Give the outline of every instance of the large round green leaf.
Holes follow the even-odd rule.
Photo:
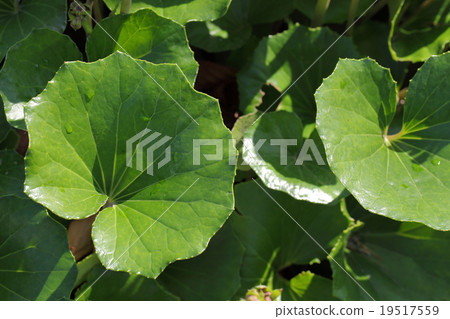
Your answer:
[[[266,113],[247,130],[243,142],[243,158],[258,175],[267,187],[285,192],[297,199],[316,203],[327,204],[333,202],[345,189],[326,163],[326,157],[324,148],[319,136],[315,130],[307,139],[303,138],[303,123],[295,114],[280,111]]]
[[[135,58],[143,59],[155,63],[176,63],[181,69],[192,84],[195,82],[195,78],[198,70],[198,63],[194,60],[193,53],[189,47],[184,28],[176,23],[168,19],[159,16],[149,9],[137,11],[135,14],[112,16],[103,20],[95,27],[86,44],[86,50],[89,61],[94,61],[105,57],[117,50],[125,52]]]
[[[326,28],[320,29],[311,29],[297,25],[280,34],[263,39],[258,46],[251,60],[247,65],[238,75],[238,80],[240,96],[240,108],[244,113],[253,112],[261,103],[263,94],[261,90],[266,83],[271,85],[281,92],[290,88],[281,100],[281,108],[294,111],[299,115],[304,123],[314,122],[316,110],[314,99],[314,92],[322,82],[323,78],[331,74],[337,62],[339,57],[358,57],[355,47],[349,38],[342,38],[332,46],[333,42],[340,36]],[[270,109],[275,110],[276,104]],[[324,52],[326,52],[321,58],[317,60]],[[290,86],[298,79],[294,86]]]
[[[242,47],[248,40],[252,33],[252,25],[257,24],[274,22],[287,16],[294,10],[294,2],[290,0],[282,0],[278,1],[266,0],[233,0],[226,14],[218,20],[202,22],[192,22],[186,25],[191,44],[211,52],[219,52],[236,49]]]
[[[415,300],[450,300],[450,292],[448,288],[450,280],[450,271],[448,265],[450,261],[448,250],[450,243],[450,233],[435,231],[423,225],[415,223],[402,223],[369,213],[358,204],[349,209],[349,212],[364,224],[352,222],[333,249],[332,256],[340,263],[346,265],[347,273],[332,263],[333,275],[333,291],[336,296],[344,300],[400,300],[410,301]],[[354,281],[358,282],[359,286]]]
[[[4,57],[9,47],[26,37],[33,29],[40,28],[46,28],[61,32],[63,31],[66,25],[66,13],[67,9],[66,0],[42,0],[38,1],[32,0],[0,0],[0,60]]]
[[[6,57],[4,65],[0,72],[0,93],[4,102],[6,115],[10,124],[21,129],[26,130],[23,107],[30,99],[41,93],[56,72],[65,61],[82,60],[82,55],[73,41],[67,36],[51,30],[45,29],[33,30],[27,37],[10,48]]]
[[[6,185],[0,185],[0,300],[56,300],[69,297],[76,278],[76,266],[73,258],[69,250],[67,235],[63,227],[51,219],[47,214],[45,208],[37,204],[25,196],[19,197],[15,194],[4,194],[2,187]],[[24,173],[23,159],[13,151],[0,151],[0,175],[4,175],[3,166],[15,166],[8,170],[8,180],[1,176],[1,184],[7,184],[9,190],[18,190],[23,187]]]
[[[450,41],[450,2],[446,0],[429,1],[425,2],[421,0],[403,0],[399,2],[393,2],[393,6],[396,10],[391,23],[391,28],[389,38],[389,47],[392,55],[396,60],[418,62],[425,61],[431,56],[444,52],[446,46]]]
[[[240,286],[240,268],[244,252],[243,248],[233,231],[230,223],[226,223],[223,227],[212,239],[206,250],[200,255],[194,258],[188,260],[178,261],[173,264],[168,266],[158,278],[158,281],[169,291],[183,300],[196,300],[200,301],[215,300],[230,300]]]
[[[296,200],[286,194],[266,189],[259,180],[240,184],[235,187],[236,207],[240,215],[234,214],[231,220],[234,229],[245,249],[244,259],[241,268],[242,287],[238,296],[242,297],[246,290],[260,284],[268,285],[272,289],[283,288],[282,300],[289,300],[295,298],[295,292],[290,291],[289,281],[281,277],[279,271],[286,267],[297,264],[310,264],[326,257],[326,252],[331,250],[334,240],[347,227],[347,221],[340,211],[339,206],[329,206],[313,204],[308,202]],[[313,240],[306,234],[305,230],[315,239]]]
[[[231,0],[150,0],[133,0],[129,11],[134,12],[144,8],[148,8],[153,10],[160,15],[171,19],[183,25],[190,21],[208,21],[217,19],[225,14],[230,4]],[[120,3],[118,7],[119,0],[105,0],[106,5],[112,10],[117,7],[117,10],[120,10]]]
[[[105,268],[143,274],[155,278],[169,262],[194,256],[204,250],[210,238],[226,220],[233,208],[232,186],[235,168],[229,164],[228,156],[235,157],[234,149],[230,150],[226,141],[232,136],[222,123],[217,101],[194,90],[176,65],[161,64],[157,65],[134,59],[118,51],[106,58],[93,63],[71,62],[64,65],[42,94],[32,100],[26,107],[26,120],[30,136],[30,145],[27,156],[27,174],[25,190],[29,196],[46,206],[59,216],[69,219],[81,219],[95,214],[102,208],[93,226],[93,239],[98,255]],[[193,139],[216,139],[224,144],[223,159],[212,161],[203,157],[197,166],[193,160]],[[210,150],[201,148],[201,152]]]
[[[403,221],[414,221],[423,223],[435,229],[450,230],[450,192],[450,87],[448,79],[450,72],[450,53],[428,60],[417,73],[410,84],[404,107],[402,129],[398,132],[392,131],[395,127],[391,128],[396,110],[396,91],[395,84],[388,70],[381,67],[372,60],[341,60],[332,75],[326,80],[316,93],[316,100],[318,107],[317,126],[325,147],[329,163],[333,171],[347,188],[365,208],[372,212]]]

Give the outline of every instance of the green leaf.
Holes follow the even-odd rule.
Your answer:
[[[158,278],[163,287],[183,300],[213,301],[218,300],[230,300],[240,286],[240,267],[244,253],[244,249],[234,234],[230,224],[226,223],[222,229],[212,238],[210,243],[205,251],[201,255],[189,260],[182,261],[178,261],[173,264],[168,266]]]
[[[294,264],[310,264],[326,257],[326,253],[316,244],[319,243],[326,251],[330,251],[334,240],[346,227],[348,223],[346,218],[342,215],[338,206],[329,206],[313,204],[308,202],[296,200],[286,194],[263,188],[262,183],[258,181],[237,184],[235,188],[236,208],[241,215],[233,215],[231,221],[235,231],[245,248],[245,253],[241,269],[242,286],[240,291],[237,295],[241,297],[245,295],[246,290],[260,284],[266,285],[273,289],[284,288],[282,299],[289,300],[292,295],[289,289],[289,283],[278,274],[280,270]],[[312,240],[301,228],[302,226],[317,242]],[[290,218],[289,213],[295,221]]]
[[[345,264],[347,272],[368,292],[363,291],[341,268],[332,263],[333,275],[333,290],[335,295],[344,300],[371,300],[368,293],[376,300],[432,300],[448,300],[450,296],[448,285],[450,278],[448,249],[450,242],[450,233],[435,231],[423,225],[415,223],[402,223],[369,213],[356,204],[349,212],[358,219],[364,222],[363,227],[360,222],[351,224],[333,249],[332,255],[341,265]]]
[[[46,206],[56,214],[67,219],[81,219],[95,214],[102,208],[93,225],[93,238],[96,251],[105,268],[156,277],[170,262],[195,256],[204,250],[210,238],[227,219],[233,208],[232,186],[235,170],[227,157],[235,157],[235,149],[229,150],[227,142],[231,136],[221,119],[217,100],[194,91],[178,67],[164,64],[157,65],[133,59],[119,51],[106,58],[93,63],[71,62],[63,66],[41,95],[31,101],[26,108],[26,119],[30,137],[30,145],[27,156],[27,174],[25,190],[30,197]],[[202,157],[200,165],[193,165],[193,139],[219,139],[224,145],[223,160],[209,161]],[[133,147],[158,132],[162,135],[158,141],[163,145],[150,144],[143,150],[154,148],[154,161],[143,154],[139,156],[131,152],[132,160],[126,160],[126,141],[135,137]],[[164,166],[156,168],[156,162],[162,164],[170,144],[171,160]],[[141,170],[136,168],[137,157],[149,163]],[[145,134],[144,128],[152,131],[139,138],[139,133]],[[162,144],[165,137],[170,137],[169,143]]]
[[[4,65],[0,72],[0,93],[4,102],[6,115],[10,124],[21,129],[26,130],[23,107],[32,98],[39,94],[47,85],[48,81],[52,79],[56,72],[65,61],[82,60],[82,55],[73,41],[67,36],[51,30],[45,29],[39,29],[31,32],[27,37],[10,48],[6,57]]]
[[[164,0],[165,1],[157,0],[134,0],[131,5],[130,12],[134,12],[144,8],[152,9],[154,11],[159,15],[173,20],[183,25],[190,21],[209,21],[217,19],[225,14],[230,4],[231,0]],[[104,0],[105,4],[112,10],[115,8],[120,0]],[[119,5],[117,10],[121,9]]]
[[[56,300],[69,297],[71,291],[76,278],[76,268],[74,260],[69,250],[67,235],[63,227],[51,219],[47,214],[45,208],[25,197],[9,196],[3,192],[3,186],[9,186],[9,190],[19,190],[23,185],[23,159],[13,151],[0,151],[0,175],[4,175],[3,166],[8,165],[15,166],[9,172],[10,179],[5,180],[5,176],[1,176],[0,199],[0,300]],[[17,161],[17,164],[6,163],[11,161]]]
[[[23,164],[23,159],[17,152],[9,150],[0,150],[0,198],[2,197],[9,196],[26,197],[23,193],[23,183],[25,179],[25,174]]]
[[[303,301],[310,301],[339,300],[332,296],[332,280],[328,279],[307,271],[299,274],[295,277],[290,280],[289,285],[290,299],[294,300]]]
[[[194,59],[193,53],[189,47],[184,28],[176,23],[168,19],[160,17],[152,11],[148,10],[141,10],[133,14],[125,15],[112,16],[101,21],[99,25],[95,27],[86,44],[86,50],[89,61],[94,61],[106,57],[117,50],[125,52],[133,57],[149,61],[155,63],[175,63],[179,66],[193,86],[198,69],[198,64]]]
[[[209,52],[221,52],[229,50],[234,50],[243,46],[248,40],[252,33],[252,25],[257,24],[274,22],[285,17],[294,10],[294,1],[249,0],[233,0],[226,14],[218,20],[203,22],[192,22],[186,25],[189,39],[192,45],[199,47]]]
[[[280,111],[265,114],[248,129],[243,140],[243,158],[258,175],[266,186],[272,189],[285,192],[297,199],[323,204],[328,204],[337,199],[344,190],[343,186],[330,169],[326,161],[326,157],[322,142],[315,130],[307,139],[303,138],[303,123],[295,114]],[[279,146],[285,142],[291,145]],[[258,145],[265,140],[264,144]]]
[[[261,88],[267,83],[273,86],[281,92],[290,89],[280,102],[279,108],[297,113],[305,124],[314,122],[316,110],[314,99],[314,93],[321,83],[323,78],[331,74],[337,62],[339,57],[354,57],[358,56],[355,48],[350,39],[342,38],[331,47],[332,43],[338,39],[339,35],[326,28],[320,29],[311,29],[297,25],[282,33],[263,39],[258,46],[252,58],[245,68],[238,75],[238,81],[240,96],[240,109],[246,113],[252,112],[261,104],[262,98]],[[321,58],[316,59],[329,49]],[[275,111],[276,104],[270,109]],[[298,79],[294,86],[290,86]]]
[[[0,60],[4,57],[9,47],[26,37],[33,29],[42,28],[46,28],[60,32],[64,31],[66,24],[66,13],[67,9],[66,0],[39,0],[41,1],[27,0],[18,1],[14,0],[1,0],[0,5]]]
[[[443,52],[447,44],[450,43],[450,2],[447,0],[429,1],[425,2],[420,0],[404,0],[399,3],[391,24],[391,29],[389,37],[389,45],[391,53],[395,60],[418,62],[425,61],[433,55],[439,54]]]
[[[331,0],[325,15],[323,23],[325,24],[340,23],[347,21],[351,1],[347,0]],[[296,9],[307,16],[310,19],[314,18],[313,17],[317,1],[296,0]],[[359,0],[357,11],[357,16],[361,15],[373,4],[374,0]]]
[[[89,273],[87,281],[76,294],[75,299],[82,301],[88,300],[95,301],[170,301],[177,300],[177,298],[163,289],[156,280],[121,272],[108,271],[101,266],[97,266]]]
[[[370,59],[358,60],[341,60],[332,75],[326,80],[316,93],[316,99],[318,107],[317,124],[319,133],[324,143],[330,167],[340,180],[365,208],[372,212],[402,221],[414,221],[423,223],[435,229],[450,230],[450,199],[449,195],[450,181],[449,107],[450,91],[448,76],[450,72],[450,53],[428,60],[411,81],[404,106],[403,122],[401,131],[397,132],[391,127],[396,109],[396,87],[389,72]]]

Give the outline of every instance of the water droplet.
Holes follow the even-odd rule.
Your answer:
[[[48,64],[49,60],[48,62],[48,59],[44,59],[44,63]]]
[[[70,124],[65,124],[64,127],[66,131],[67,134],[71,134],[73,132],[73,128],[72,127]]]
[[[5,170],[4,175],[8,175],[9,173],[10,172],[6,171]]]
[[[413,164],[412,167],[415,172],[421,172],[423,170],[422,166],[421,166],[417,164]]]
[[[435,166],[439,166],[440,164],[440,160],[438,159],[434,159],[430,162]]]
[[[38,66],[40,65],[36,64],[34,65],[35,69],[38,69],[40,67]]]
[[[16,165],[18,164],[17,161],[14,161],[13,164]],[[0,164],[1,164],[1,163],[0,162]]]
[[[93,90],[89,89],[85,94],[85,96],[86,102],[90,102],[94,96],[95,94],[95,92]]]

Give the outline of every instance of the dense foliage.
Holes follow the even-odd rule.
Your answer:
[[[450,1],[441,0],[348,1],[260,0],[173,0],[169,1],[93,0],[0,0],[0,300],[450,300],[450,267],[450,69]]]

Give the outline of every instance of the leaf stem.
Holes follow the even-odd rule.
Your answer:
[[[353,23],[355,19],[357,12],[357,11],[359,4],[359,0],[351,0],[351,2],[348,14],[347,24],[347,28],[349,28]],[[351,36],[353,30],[352,28],[350,29],[349,29],[349,33]]]
[[[132,0],[122,0],[121,4],[121,8],[120,13],[123,14],[128,14],[130,11]]]
[[[103,15],[102,4],[101,0],[94,0],[93,7],[92,12],[93,10],[94,17],[97,23],[101,21],[103,19]]]
[[[316,5],[314,14],[311,25],[313,27],[318,27],[322,25],[324,20],[325,15],[327,11],[331,0],[318,0]]]
[[[399,132],[395,134],[389,135],[388,134],[388,128],[386,128],[385,133],[384,135],[383,133],[383,137],[385,145],[389,147],[392,146],[392,143],[397,140],[403,137],[406,133],[403,129]]]

